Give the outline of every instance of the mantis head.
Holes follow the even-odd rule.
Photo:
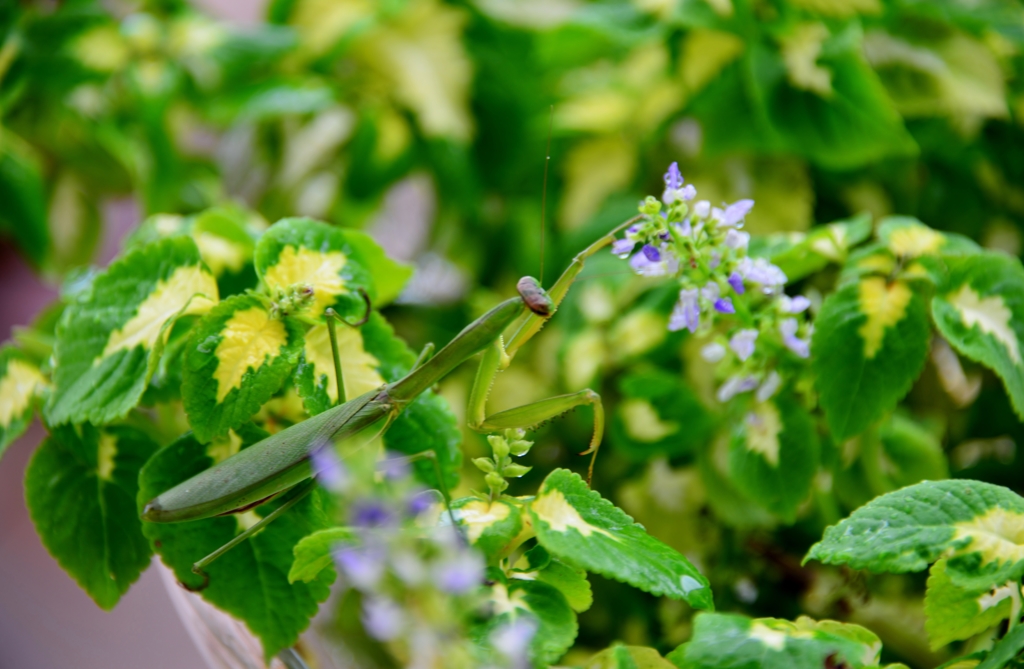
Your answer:
[[[541,286],[537,279],[528,276],[520,279],[517,284],[517,289],[527,307],[535,314],[545,318],[550,316],[554,313],[556,306],[553,300]]]

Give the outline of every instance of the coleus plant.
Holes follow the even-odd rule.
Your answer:
[[[185,585],[246,622],[262,640],[268,657],[292,644],[326,596],[336,567],[350,593],[339,615],[351,641],[372,662],[404,662],[434,651],[458,666],[482,662],[551,664],[573,644],[577,613],[591,604],[586,573],[598,573],[699,608],[713,608],[709,581],[693,565],[566,469],[551,471],[533,496],[509,497],[505,479],[527,473],[512,460],[530,449],[520,432],[491,435],[492,457],[475,460],[490,491],[456,499],[440,517],[438,504],[422,504],[423,484],[444,490],[456,483],[462,456],[456,422],[443,400],[426,390],[381,434],[382,446],[311,444],[322,489],[303,499],[284,497],[241,514],[170,525],[141,523],[138,513],[152,497],[280,430],[405,375],[418,360],[375,309],[396,297],[409,274],[363,234],[304,219],[286,219],[266,229],[244,212],[220,208],[189,218],[159,216],[146,221],[111,267],[69,280],[60,304],[2,353],[3,445],[21,433],[37,406],[51,434],[34,456],[25,479],[30,511],[47,548],[101,606],[112,607],[143,570],[154,548]],[[662,198],[642,201],[637,221],[613,247],[639,274],[676,280],[668,327],[704,339],[701,352],[721,380],[715,396],[734,425],[726,466],[728,478],[752,501],[785,519],[794,519],[819,470],[821,442],[839,444],[881,425],[922,369],[933,324],[961,354],[996,369],[1020,412],[1021,264],[908,219],[887,219],[873,232],[865,217],[823,227],[800,239],[753,240],[741,228],[749,200],[720,209],[698,200],[673,165]],[[706,613],[697,616],[692,639],[665,658],[650,650],[615,646],[593,660],[607,667],[670,662],[682,667],[783,666],[880,667],[878,638],[861,627],[826,621],[757,619]],[[961,598],[990,590],[997,614],[1007,607],[999,589],[1021,577],[997,560],[968,560],[982,577],[963,582],[959,558],[1004,530],[1003,524],[987,532],[943,535],[930,554],[942,564],[932,575],[967,591],[938,588],[936,597]],[[839,261],[843,266],[834,292],[815,309],[809,297],[784,295],[782,287]],[[414,483],[389,456],[378,473],[380,449],[411,455],[432,450],[438,469],[419,462]],[[328,308],[360,327],[338,326],[344,393],[333,380]],[[244,540],[200,575],[191,572],[193,562],[242,535]],[[257,535],[243,533],[284,505],[292,522],[261,525]],[[636,399],[657,397],[659,384],[636,382]],[[993,612],[972,624],[991,626],[1003,618]],[[833,530],[811,555],[824,558]]]
[[[240,514],[176,524],[140,523],[143,505],[164,491],[287,426],[404,376],[418,360],[375,309],[395,298],[411,271],[387,258],[367,235],[307,219],[286,219],[264,229],[245,212],[221,208],[190,217],[157,216],[147,221],[129,240],[123,254],[106,269],[76,277],[66,285],[59,311],[20,335],[21,345],[4,348],[4,445],[21,433],[37,406],[50,434],[31,460],[25,479],[30,512],[46,547],[101,607],[112,608],[157,552],[185,585],[243,621],[261,638],[268,658],[293,644],[327,594],[335,573],[329,562],[310,567],[311,546],[336,552],[339,537],[361,538],[350,551],[371,551],[382,542],[378,529],[421,519],[424,504],[393,514],[366,501],[379,493],[348,494],[337,484],[300,500],[283,498]],[[580,609],[588,569],[705,608],[713,606],[707,581],[686,559],[651,536],[572,473],[556,469],[532,503],[494,499],[495,509],[507,509],[516,546],[536,537],[525,572],[545,574],[541,581],[504,572],[497,565],[510,556],[481,550],[478,561],[491,558],[497,579],[470,611],[466,632],[499,645],[505,628],[521,618],[541,621],[524,639],[537,662],[550,663],[563,654],[575,638],[575,615],[569,599]],[[437,468],[419,467],[421,482],[445,491],[457,482],[461,459],[460,434],[445,401],[426,389],[390,420],[377,448],[358,448],[335,466],[359,471],[360,453],[372,455],[359,480],[373,484],[378,452],[433,453]],[[271,524],[245,539],[200,575],[192,572],[192,563],[238,537],[279,505],[288,505],[289,522]],[[391,609],[382,597],[365,598],[362,617],[375,643],[394,640],[384,621]],[[459,539],[424,538],[413,546],[427,553],[447,550],[456,565],[469,559]],[[336,338],[345,393],[335,383],[328,313],[346,320]],[[351,560],[337,560],[349,587],[365,586]],[[454,504],[458,518],[470,518],[471,500]],[[514,477],[518,470],[504,463],[499,474]],[[547,584],[548,573],[557,573],[566,583]],[[408,559],[395,571],[418,571]],[[477,592],[484,575],[467,583]],[[342,476],[320,469],[320,479]],[[348,524],[331,528],[338,515]],[[388,476],[408,486],[407,476]],[[498,542],[492,529],[485,544]],[[471,536],[481,532],[467,521]]]

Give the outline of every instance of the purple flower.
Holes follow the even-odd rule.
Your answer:
[[[443,559],[436,566],[434,571],[436,583],[440,589],[451,594],[464,594],[476,588],[483,582],[485,571],[485,564],[481,556],[473,550],[467,549],[461,551],[449,559]]]
[[[710,269],[716,269],[719,265],[721,261],[721,253],[717,250],[711,251],[708,265]]]
[[[377,528],[393,524],[396,515],[386,504],[379,500],[370,498],[356,501],[352,505],[349,511],[350,522],[353,526],[363,528]]]
[[[678,168],[678,164],[673,162],[664,176],[665,188],[663,193],[662,200],[666,205],[670,205],[677,201],[684,200],[689,200],[696,196],[696,190],[694,186],[690,185],[683,186],[684,180]]]
[[[734,351],[741,361],[745,361],[753,354],[756,341],[760,332],[755,329],[742,329],[737,332],[730,338],[729,347]]]
[[[736,202],[730,205],[721,213],[719,223],[720,227],[725,227],[742,226],[742,222],[745,216],[753,207],[755,201],[748,199],[744,199]]]
[[[657,248],[649,244],[644,244],[641,251],[648,261],[653,262],[659,262],[661,259],[661,255]]]
[[[703,298],[711,302],[717,300],[720,295],[720,289],[717,283],[710,281],[701,288],[700,294]]]
[[[684,328],[688,329],[691,333],[696,331],[699,325],[700,308],[699,301],[699,293],[697,289],[685,289],[680,291],[680,296],[679,300],[676,304],[670,317],[668,328],[671,331],[677,331]]]
[[[676,161],[670,164],[667,172],[665,173],[664,178],[666,189],[676,190],[682,187],[684,181],[679,169]]]
[[[733,271],[729,276],[727,280],[729,284],[737,294],[741,295],[745,293],[745,289],[742,276],[737,271]]]
[[[664,249],[660,251],[649,245],[645,245],[641,252],[634,254],[630,261],[630,267],[640,276],[662,276],[675,274],[678,269],[678,260]],[[650,256],[652,251],[660,260],[651,260]]]
[[[397,453],[393,452],[388,452],[385,459],[378,464],[379,469],[383,472],[384,477],[390,480],[397,480],[407,478],[411,476],[412,470],[410,466],[408,458]]]
[[[693,235],[693,231],[689,216],[680,223],[673,224],[678,231],[680,235],[686,237],[690,237]]]
[[[431,508],[435,502],[433,491],[425,490],[412,495],[409,499],[406,505],[407,513],[412,517],[417,517]]]
[[[721,343],[713,342],[702,347],[700,354],[704,360],[710,363],[715,363],[723,359],[726,353],[726,349]]]
[[[493,647],[507,657],[514,660],[525,658],[527,649],[537,630],[538,625],[532,618],[518,617],[513,621],[497,628],[490,634],[490,642]]]
[[[808,358],[810,354],[809,347],[810,343],[808,339],[802,339],[795,336],[799,326],[798,321],[794,318],[787,318],[780,322],[779,329],[785,346],[801,358]]]
[[[405,616],[400,606],[390,599],[383,597],[369,597],[364,600],[362,620],[365,629],[368,634],[379,641],[389,641],[400,635],[405,627]]]
[[[699,218],[706,218],[710,214],[711,208],[710,202],[706,200],[698,201],[694,206],[694,214]]]
[[[736,311],[731,299],[732,298],[727,297],[716,299],[713,305],[715,310],[724,314],[734,314]]]
[[[771,398],[777,392],[781,385],[781,376],[773,369],[761,384],[758,389],[756,394],[756,398],[759,402],[763,402]]]
[[[317,447],[311,451],[311,466],[315,477],[319,483],[330,491],[336,493],[343,493],[349,488],[351,481],[351,475],[338,456],[333,446],[327,442]]]
[[[736,229],[729,229],[724,240],[724,243],[727,247],[738,250],[746,250],[748,246],[750,238],[750,234]]]
[[[347,584],[360,590],[371,590],[380,582],[385,570],[385,552],[380,546],[357,547],[350,544],[342,544],[334,549],[332,555],[341,575],[346,579]]]
[[[796,296],[791,298],[785,295],[781,295],[779,299],[780,301],[780,307],[783,313],[797,314],[806,310],[811,304],[809,299],[801,295]]]
[[[776,287],[784,285],[787,280],[785,273],[779,268],[764,258],[753,259],[745,256],[738,264],[737,269],[743,279],[763,286],[766,292],[771,292]]]
[[[621,258],[627,257],[632,251],[636,244],[635,240],[625,239],[615,240],[612,245],[611,252]]]
[[[726,380],[724,384],[718,390],[716,396],[719,402],[727,402],[738,394],[752,390],[757,387],[758,381],[756,377],[752,376],[733,376]]]

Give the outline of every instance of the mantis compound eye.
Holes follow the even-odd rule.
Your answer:
[[[527,276],[520,279],[517,285],[517,289],[527,307],[535,314],[544,317],[548,317],[555,311],[555,305],[553,301],[541,286],[537,280],[532,277]]]

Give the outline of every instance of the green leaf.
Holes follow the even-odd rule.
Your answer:
[[[948,284],[932,301],[932,311],[936,326],[945,338],[962,354],[989,367],[1002,378],[1017,414],[1024,420],[1024,361],[1021,356],[1024,345],[1024,269],[1018,259],[995,253],[984,253],[979,255],[946,259],[950,271]]]
[[[394,301],[403,289],[413,273],[413,266],[396,261],[388,257],[381,246],[367,233],[357,230],[346,230],[345,234],[349,242],[358,253],[365,263],[377,291],[377,300],[373,307],[380,308]]]
[[[385,319],[378,312],[371,312],[368,322],[357,329],[339,324],[336,329],[339,353],[347,400],[406,376],[418,357],[395,333]],[[431,450],[435,452],[449,489],[457,486],[462,463],[461,436],[457,421],[445,400],[429,389],[418,396],[404,408],[384,435],[385,447],[391,450],[410,455]],[[307,332],[295,376],[295,384],[306,410],[313,416],[336,405],[338,397],[331,349],[326,325],[317,325]],[[425,460],[414,463],[417,476],[428,485],[438,486],[433,463]]]
[[[319,577],[320,573],[333,564],[332,551],[338,543],[355,541],[356,537],[352,530],[344,527],[332,527],[317,531],[303,538],[295,545],[294,552],[295,558],[288,575],[288,580],[291,584],[297,581],[309,582]]]
[[[1002,669],[1015,657],[1024,646],[1024,626],[1019,624],[996,643],[985,658],[975,669]]]
[[[376,302],[376,292],[370,275],[360,254],[349,240],[347,231],[307,218],[287,218],[277,222],[266,231],[257,244],[255,252],[255,264],[257,273],[272,295],[282,295],[307,287],[313,290],[312,302],[306,309],[315,317],[321,316],[328,307],[332,307],[343,317],[360,317],[367,308],[357,289],[365,290],[372,302]]]
[[[85,424],[57,428],[36,451],[29,464],[25,480],[26,500],[31,518],[46,548],[101,608],[110,610],[148,565],[152,552],[142,533],[135,501],[138,488],[138,472],[157,446],[133,428],[118,426],[101,429]]]
[[[836,441],[840,443],[858,434],[893,408],[908,391],[922,369],[927,355],[930,331],[925,301],[904,281],[887,282],[885,278],[872,276],[845,286],[826,299],[816,320],[812,344],[812,365],[816,375],[816,385],[829,427]]]
[[[820,458],[819,444],[812,419],[794,398],[788,395],[780,395],[772,400],[756,404],[735,427],[730,445],[729,463],[732,477],[748,497],[789,522],[794,522],[797,507],[807,496],[811,489]]]
[[[683,556],[649,535],[624,512],[589,488],[578,475],[564,469],[555,469],[545,480],[537,496],[528,506],[539,543],[552,555],[568,564],[624,582],[656,595],[663,595],[686,601],[695,608],[706,609],[714,607],[708,580]]]
[[[522,617],[534,620],[537,626],[528,650],[528,657],[535,666],[547,666],[554,663],[572,646],[578,631],[576,616],[563,595],[554,587],[546,583],[513,579],[508,584],[500,583],[493,586],[492,597],[494,615],[475,632],[481,641],[503,626],[510,624]]]
[[[915,421],[899,412],[895,412],[873,429],[869,429],[841,446],[842,465],[836,470],[835,489],[841,501],[851,508],[861,506],[877,496],[925,480],[936,480],[949,478],[947,458],[938,437]]]
[[[0,229],[15,238],[22,252],[37,266],[42,264],[49,249],[50,237],[47,221],[47,207],[45,185],[40,162],[29,145],[9,131],[3,130],[0,134],[0,199],[4,204],[0,214]]]
[[[193,327],[183,358],[184,367],[182,397],[191,427],[200,441],[205,442],[245,423],[276,393],[295,367],[303,342],[302,326],[294,319],[278,317],[267,308],[262,300],[254,295],[235,295],[218,304]]]
[[[466,536],[471,544],[481,550],[490,561],[503,553],[523,530],[523,522],[521,506],[511,501],[501,499],[493,501],[485,500],[474,497],[466,497],[452,501],[451,508],[457,522],[464,527]]]
[[[825,667],[848,667],[852,669],[867,669],[878,667],[881,644],[877,636],[863,627],[826,620],[818,622],[806,617],[800,617],[794,622],[772,618],[751,619],[744,616],[718,613],[701,613],[695,619],[692,639],[668,655],[667,659],[681,669],[821,669]]]
[[[816,559],[829,564],[845,564],[854,568],[899,573],[920,571],[941,558],[949,558],[946,571],[960,587],[990,586],[1020,577],[1024,570],[1024,499],[1006,488],[976,481],[949,480],[936,482],[926,481],[879,497],[857,510],[848,518],[826,529],[823,539],[812,547],[805,560]]]
[[[323,493],[319,489],[296,504],[285,516],[244,541],[207,567],[209,586],[200,591],[204,599],[241,620],[262,640],[267,661],[282,649],[293,645],[328,594],[334,571],[326,570],[309,583],[289,583],[288,576],[294,561],[294,548],[302,538],[328,526]],[[166,564],[174,570],[177,579],[192,589],[202,586],[203,578],[191,572],[192,564],[222,546],[278,505],[272,502],[241,514],[173,524],[144,523],[143,532]],[[154,455],[139,475],[138,509],[154,497],[229,456],[232,450],[217,442],[205,448],[192,435],[186,435]],[[241,439],[232,433],[232,442],[241,447]],[[255,441],[259,435],[253,434],[246,441]]]
[[[586,572],[572,567],[550,556],[544,547],[538,544],[525,553],[516,564],[512,574],[513,578],[541,581],[550,584],[562,593],[574,611],[583,612],[590,608],[593,602],[593,596]]]
[[[23,434],[31,422],[38,399],[49,385],[37,366],[31,362],[25,354],[13,346],[2,346],[0,350],[0,457],[7,447]]]
[[[783,244],[774,249],[769,247],[765,255],[776,265],[782,269],[790,282],[797,281],[822,269],[830,263],[843,263],[846,259],[849,250],[869,237],[872,231],[871,216],[867,214],[861,214],[852,218],[812,228],[803,239],[794,244]]]
[[[677,375],[660,369],[626,374],[619,383],[623,399],[616,408],[611,425],[610,440],[618,451],[631,460],[647,461],[656,454],[677,455],[690,453],[712,435],[715,422],[691,388]]]
[[[55,383],[46,411],[49,423],[53,425],[69,422],[106,423],[123,417],[138,404],[158,362],[171,325],[180,315],[205,312],[218,299],[218,291],[214,278],[201,263],[197,247],[190,238],[176,237],[151,243],[131,251],[100,273],[66,310],[57,329]]]
[[[1011,581],[988,588],[962,588],[953,583],[946,571],[946,560],[939,560],[931,567],[925,599],[926,629],[931,647],[936,649],[953,641],[967,639],[999,623],[1010,616],[1013,592],[1020,584]]]
[[[581,665],[579,669],[672,669],[675,665],[664,658],[654,648],[635,646],[615,645],[610,648],[600,652],[591,657]]]

